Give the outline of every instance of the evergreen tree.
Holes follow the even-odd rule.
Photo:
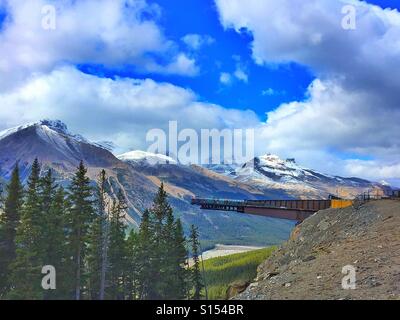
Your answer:
[[[162,183],[155,197],[152,207],[149,212],[150,212],[150,229],[152,233],[153,245],[152,251],[148,253],[151,257],[152,266],[151,270],[152,272],[151,277],[153,280],[149,289],[149,298],[155,300],[163,299],[166,294],[166,283],[169,281],[164,277],[169,273],[170,259],[166,250],[166,246],[170,246],[171,242],[168,242],[172,239],[166,235],[172,235],[174,231],[172,226],[167,232],[166,230],[168,221],[168,217],[172,217],[172,209],[167,200],[167,194]]]
[[[98,216],[94,220],[90,227],[88,239],[87,259],[88,267],[88,288],[90,297],[92,300],[96,300],[101,299],[102,262],[102,246],[103,228],[103,224],[102,217]]]
[[[152,284],[154,280],[151,276],[155,273],[153,270],[154,266],[153,259],[153,255],[151,253],[154,247],[152,231],[150,225],[150,214],[149,210],[145,210],[143,214],[138,235],[137,254],[137,268],[138,298],[141,300],[151,299],[153,295],[152,290]]]
[[[175,260],[174,264],[176,269],[176,294],[175,299],[183,299],[188,297],[188,253],[186,247],[186,238],[185,238],[181,220],[178,218],[175,224],[174,245],[175,250],[174,254]]]
[[[11,176],[10,182],[6,188],[6,197],[4,203],[4,210],[0,217],[0,298],[3,298],[8,291],[10,286],[9,275],[11,262],[15,259],[16,253],[15,241],[16,231],[20,218],[23,201],[23,188],[20,180],[18,163],[16,164]]]
[[[1,215],[3,213],[4,209],[4,204],[5,200],[4,195],[4,188],[2,184],[0,183],[0,217],[1,217]],[[0,223],[2,219],[0,218]]]
[[[125,276],[125,284],[126,300],[137,300],[139,292],[138,287],[138,274],[139,276],[138,267],[138,234],[132,230],[131,230],[127,239],[126,240],[126,253]]]
[[[201,297],[201,292],[204,287],[203,283],[200,269],[199,252],[199,248],[200,244],[198,238],[198,232],[196,227],[192,224],[190,234],[190,241],[192,249],[192,253],[193,265],[191,270],[192,272],[191,278],[193,286],[193,293],[191,298],[194,300],[200,300],[202,296]]]
[[[22,212],[21,221],[18,226],[15,240],[16,244],[16,258],[12,265],[12,273],[11,277],[13,284],[13,288],[9,296],[14,299],[43,299],[43,290],[41,286],[41,270],[44,264],[44,258],[45,252],[43,232],[43,215],[42,215],[39,192],[40,176],[40,165],[36,158],[32,164],[31,173],[29,177],[25,203]]]
[[[96,217],[90,229],[88,252],[89,282],[89,289],[91,298],[103,300],[105,296],[106,275],[108,262],[109,228],[109,214],[108,209],[109,206],[107,198],[107,190],[108,186],[107,177],[105,170],[101,170],[97,185],[96,192],[95,207]]]
[[[68,239],[68,244],[73,255],[72,261],[73,265],[73,271],[75,276],[74,283],[75,299],[79,301],[82,297],[82,290],[84,283],[85,261],[86,255],[88,231],[89,225],[93,222],[94,214],[92,203],[92,190],[90,186],[90,179],[86,176],[87,170],[82,161],[81,161],[69,188],[69,195],[70,207],[68,221],[70,231]]]
[[[109,299],[120,300],[125,299],[124,285],[126,257],[127,251],[125,240],[125,234],[126,226],[124,222],[124,219],[127,207],[125,198],[121,190],[119,190],[116,201],[115,199],[111,213],[109,244],[109,279],[108,283],[109,287]]]
[[[172,209],[167,199],[167,194],[164,189],[164,185],[162,183],[152,205],[150,210],[146,211],[143,217],[138,239],[138,278],[140,297],[144,299],[182,299],[187,296],[186,275],[186,265],[187,252],[185,246],[185,239],[180,221],[175,222]]]
[[[162,295],[163,299],[178,300],[184,299],[187,295],[187,274],[186,276],[187,259],[186,240],[184,236],[182,225],[179,218],[176,222],[171,211],[167,213],[167,220],[164,229],[164,249],[162,253],[164,258],[163,262],[162,277],[163,288]]]
[[[45,231],[45,242],[46,251],[44,259],[44,264],[54,266],[56,270],[57,280],[57,290],[50,290],[45,292],[45,299],[69,299],[72,297],[70,285],[73,279],[73,278],[69,272],[71,269],[71,254],[68,249],[66,242],[66,223],[67,219],[66,214],[67,209],[66,194],[62,186],[55,190],[55,186],[50,170],[47,175],[43,178],[42,195],[42,209],[45,215],[46,230]],[[43,205],[51,193],[51,201],[48,209]]]

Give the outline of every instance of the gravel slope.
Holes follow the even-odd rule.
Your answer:
[[[329,209],[318,212],[295,228],[289,240],[266,261],[259,267],[257,280],[248,287],[246,291],[236,297],[238,299],[400,299],[400,201],[390,200],[382,200],[366,203],[357,209],[352,207],[344,209]],[[356,273],[356,290],[346,290],[342,288],[342,268],[347,265],[355,266]]]

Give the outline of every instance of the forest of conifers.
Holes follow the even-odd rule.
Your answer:
[[[151,208],[143,212],[141,224],[138,231],[131,230],[128,234],[124,217],[127,212],[127,204],[122,191],[112,193],[106,172],[101,170],[95,188],[87,175],[87,170],[82,161],[66,189],[56,184],[52,170],[42,171],[39,161],[35,160],[32,165],[31,172],[25,187],[21,182],[18,165],[16,164],[8,184],[1,194],[0,207],[0,299],[52,299],[101,300],[106,299],[119,300],[154,299],[200,299],[203,285],[199,265],[198,253],[199,247],[197,230],[193,225],[189,239],[185,238],[181,221],[174,218],[173,211],[167,200],[167,195],[162,184]],[[189,245],[191,248],[194,265],[189,269],[187,262]],[[54,279],[47,275],[45,270],[50,270]]]

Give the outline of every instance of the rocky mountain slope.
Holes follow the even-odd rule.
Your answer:
[[[200,236],[205,244],[213,245],[214,243],[263,245],[281,242],[287,237],[294,223],[280,220],[246,216],[241,214],[216,212],[205,212],[190,204],[191,198],[196,195],[207,197],[219,196],[225,198],[231,197],[256,199],[271,196],[287,197],[285,193],[268,194],[202,168],[173,165],[168,163],[164,166],[155,166],[140,160],[143,155],[126,154],[121,161],[109,151],[110,143],[93,143],[78,135],[69,132],[66,125],[59,121],[42,120],[38,122],[25,125],[7,130],[0,133],[0,177],[8,179],[16,162],[20,164],[21,173],[24,181],[29,173],[31,164],[37,156],[44,169],[52,168],[59,183],[67,185],[80,160],[83,160],[88,168],[88,176],[95,182],[101,169],[105,168],[114,191],[122,189],[128,199],[129,211],[127,219],[133,227],[137,227],[140,222],[142,211],[150,206],[158,187],[163,180],[176,216],[180,216],[186,229],[192,224],[196,224],[200,230]]]
[[[320,211],[295,228],[289,240],[258,268],[258,275],[254,282],[242,293],[235,298],[240,299],[393,299],[400,299],[400,201],[392,200],[380,200],[369,202],[357,208],[331,209]],[[356,271],[356,288],[352,290],[343,290],[342,285],[342,267],[352,265]]]
[[[359,194],[368,190],[381,193],[388,188],[387,186],[362,179],[353,177],[347,178],[325,174],[311,169],[305,168],[296,163],[295,159],[288,159],[284,160],[275,155],[267,154],[253,159],[242,166],[225,165],[209,165],[206,167],[219,173],[222,173],[239,182],[252,185],[261,190],[284,190],[289,194],[296,198],[326,198],[331,194],[346,198],[352,198]]]
[[[69,132],[65,124],[60,121],[43,120],[36,123],[32,123],[6,130],[0,133],[0,175],[8,178],[17,160],[23,174],[28,169],[35,157],[39,158],[43,164],[52,166],[61,171],[67,172],[75,169],[76,165],[82,160],[90,167],[101,167],[108,168],[120,165],[120,161],[110,152],[104,148],[88,141],[79,135],[75,135]]]

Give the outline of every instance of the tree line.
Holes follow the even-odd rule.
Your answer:
[[[1,196],[0,203],[0,299],[35,299],[53,300],[57,299],[96,300],[176,299],[201,299],[201,293],[204,286],[200,269],[198,232],[195,226],[191,227],[189,239],[186,239],[180,219],[175,219],[162,183],[150,208],[144,211],[139,230],[127,232],[127,226],[124,220],[128,207],[123,190],[113,191],[105,170],[100,172],[96,186],[92,185],[82,161],[67,188],[57,185],[51,169],[43,173],[37,158],[32,165],[30,174],[25,187],[21,182],[18,164],[14,168],[10,180]],[[42,284],[44,275],[42,270],[43,266],[53,266],[55,271],[55,287],[45,290]],[[191,246],[193,266],[189,268],[187,246]]]

